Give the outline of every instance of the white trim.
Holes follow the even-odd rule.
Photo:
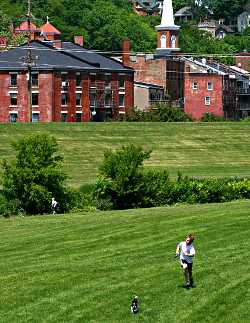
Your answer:
[[[34,93],[35,94],[39,94],[39,90],[32,90],[32,95]]]
[[[60,73],[65,75],[69,73],[67,72],[62,72],[64,71],[60,72]]]
[[[12,91],[8,91],[9,96],[11,94],[18,94],[18,91],[16,90],[10,90]]]
[[[61,114],[67,114],[69,112],[67,110],[63,110],[62,109]]]
[[[119,91],[119,94],[124,94],[125,96],[125,91]]]
[[[119,114],[125,114],[127,112],[123,111],[119,111]]]
[[[84,112],[82,111],[76,111],[76,113],[81,114]]]
[[[76,90],[75,93],[78,94],[82,94],[82,91],[78,90]]]
[[[31,114],[35,113],[40,114],[40,111],[35,110],[31,112],[33,113]]]
[[[9,111],[9,114],[18,114],[18,111],[14,110],[13,111]]]

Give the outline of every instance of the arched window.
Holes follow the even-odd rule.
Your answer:
[[[161,44],[161,48],[166,48],[166,42],[167,38],[166,40],[166,35],[163,34],[163,36],[162,34],[160,40]]]

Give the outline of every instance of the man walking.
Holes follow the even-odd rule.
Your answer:
[[[57,207],[58,203],[53,196],[51,203],[52,213],[54,216],[57,210]]]
[[[186,288],[194,287],[193,286],[192,268],[193,262],[193,258],[195,255],[195,249],[192,243],[194,239],[194,235],[190,234],[186,237],[186,240],[178,244],[176,250],[176,256],[180,258],[181,266],[183,269],[185,280],[185,284]]]

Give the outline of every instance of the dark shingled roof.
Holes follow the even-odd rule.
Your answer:
[[[74,70],[76,69],[81,70],[91,70],[96,71],[97,68],[91,64],[89,64],[78,59],[70,54],[53,48],[53,47],[39,41],[31,41],[31,47],[32,57],[35,63],[34,67],[31,69],[44,70],[55,70],[53,69]],[[23,70],[27,68],[25,62],[25,58],[27,56],[28,47],[26,43],[25,45],[18,47],[5,51],[0,54],[0,70]]]
[[[77,58],[87,62],[90,64],[95,64],[99,65],[100,69],[105,69],[111,71],[133,72],[132,71],[132,69],[124,67],[121,63],[113,59],[100,54],[90,50],[84,48],[79,45],[69,42],[62,42],[62,50],[64,50],[69,53],[73,56]]]

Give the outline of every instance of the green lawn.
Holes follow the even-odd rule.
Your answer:
[[[153,150],[151,157],[146,163],[146,167],[159,169],[168,168],[172,177],[177,175],[178,170],[187,175],[202,176],[250,176],[250,124],[238,123],[86,123],[82,124],[64,123],[52,123],[50,124],[18,124],[0,125],[0,158],[10,159],[15,155],[10,143],[15,140],[31,133],[48,132],[56,137],[60,146],[60,151],[64,157],[64,168],[69,177],[69,183],[74,186],[95,182],[98,171],[98,167],[103,157],[103,153],[106,148],[116,149],[128,143],[134,143]]]
[[[4,219],[0,218],[1,247],[0,252],[0,322],[8,323],[19,322],[58,322],[96,322],[100,323],[137,322],[147,323],[186,322],[240,323],[249,322],[250,294],[250,264],[249,260],[250,240],[250,217],[249,213],[250,201],[239,201],[223,204],[197,205],[150,209],[144,209],[110,212],[95,212],[91,213]],[[190,231],[194,232],[197,238],[195,244],[197,251],[194,269],[196,287],[188,291],[182,287],[183,277],[177,261],[173,260],[176,243],[182,240],[183,236]],[[131,299],[135,294],[141,298],[141,312],[136,316],[131,315],[129,306]]]

